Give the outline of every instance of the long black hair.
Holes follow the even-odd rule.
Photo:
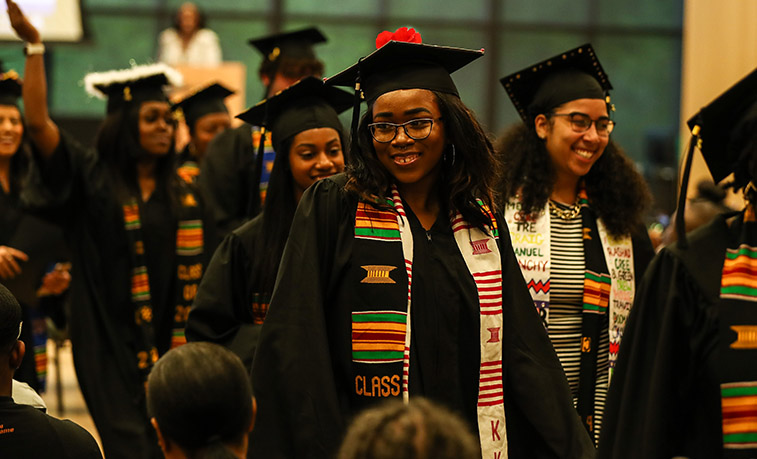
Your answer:
[[[294,181],[289,160],[291,148],[295,135],[285,139],[279,143],[279,149],[276,153],[266,193],[265,205],[262,214],[263,237],[258,239],[259,244],[256,248],[256,253],[263,257],[260,271],[256,273],[254,281],[260,292],[272,293],[281,259],[297,205],[294,192]],[[347,154],[345,150],[346,141],[344,131],[339,128],[338,133],[344,157],[347,163]]]
[[[480,228],[490,224],[490,217],[482,211],[476,200],[480,199],[494,211],[496,177],[497,173],[494,150],[491,142],[473,114],[458,97],[453,95],[432,91],[436,99],[444,125],[447,143],[442,166],[442,174],[439,191],[442,202],[448,209],[460,212],[466,221]],[[384,198],[388,197],[390,186],[394,179],[377,158],[368,126],[372,121],[373,103],[369,103],[367,111],[362,118],[358,127],[357,144],[350,153],[350,159],[346,171],[349,178],[347,189],[356,193],[364,200],[371,202],[380,207],[384,206]]]
[[[652,199],[644,180],[622,150],[614,141],[610,140],[602,155],[594,164],[584,178],[585,187],[592,208],[605,224],[609,233],[615,236],[627,235],[636,231],[643,223],[644,211]],[[503,173],[499,188],[502,193],[503,204],[517,195],[521,196],[523,212],[534,215],[542,211],[548,200],[557,178],[556,171],[543,140],[539,139],[534,128],[522,123],[517,123],[508,129],[497,142],[496,149]]]
[[[129,103],[122,108],[107,115],[100,127],[95,140],[95,144],[99,158],[105,165],[114,181],[114,187],[118,197],[122,199],[128,196],[140,193],[137,181],[137,160],[146,154],[141,146],[139,139],[139,117],[140,103]],[[173,199],[175,186],[179,183],[173,167],[175,153],[173,141],[170,150],[156,159],[156,188],[160,187],[165,191],[166,195],[172,197],[171,203],[172,207],[176,204]]]

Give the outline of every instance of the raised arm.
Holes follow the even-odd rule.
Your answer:
[[[44,58],[44,48],[40,51],[27,53],[22,93],[25,111],[26,129],[32,141],[41,154],[45,157],[49,157],[56,149],[60,141],[60,133],[56,124],[50,119],[47,104],[47,86],[45,77]],[[11,0],[6,0],[8,14],[11,25],[19,37],[30,45],[41,45],[42,41],[38,31],[28,20],[15,2]]]

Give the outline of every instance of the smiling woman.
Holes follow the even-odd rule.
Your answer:
[[[575,403],[588,431],[597,442],[601,429],[606,393],[627,317],[633,300],[635,282],[640,278],[653,253],[642,220],[644,207],[649,201],[649,194],[642,178],[609,136],[615,126],[610,116],[613,109],[608,92],[612,87],[591,46],[584,45],[505,77],[501,81],[523,121],[510,129],[497,146],[503,166],[502,201],[516,254],[533,299],[556,350],[570,384]]]
[[[439,402],[463,416],[470,429],[477,432],[484,457],[552,457],[589,457],[593,448],[572,407],[564,376],[530,300],[508,240],[499,238],[500,222],[493,211],[494,152],[481,126],[462,102],[450,74],[483,55],[483,51],[421,44],[413,29],[380,34],[375,52],[328,80],[327,84],[353,87],[359,78],[361,90],[355,96],[352,145],[346,174],[320,180],[303,194],[293,220],[251,375],[262,418],[251,440],[251,455],[263,457],[329,457],[335,454],[347,423],[358,411],[390,398],[405,400],[422,395]],[[364,98],[369,106],[360,122],[358,101]],[[286,408],[297,407],[296,417]]]

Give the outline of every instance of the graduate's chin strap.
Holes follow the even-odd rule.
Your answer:
[[[689,146],[687,154],[685,158],[685,164],[681,184],[675,222],[678,239],[678,247],[685,249],[688,247],[686,235],[685,218],[684,217],[690,171],[692,164],[694,149],[700,140],[699,135],[701,129],[699,125],[695,125],[692,129],[692,136],[689,142]]]

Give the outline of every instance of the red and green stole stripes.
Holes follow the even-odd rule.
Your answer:
[[[718,309],[720,328],[720,359],[722,423],[724,458],[757,457],[757,273],[757,224],[753,206],[749,203],[741,218],[733,222],[734,233],[739,234],[738,240],[726,252],[722,271],[720,301]]]
[[[184,332],[187,317],[197,291],[197,287],[203,272],[202,256],[203,250],[203,227],[197,202],[192,192],[184,191],[180,199],[179,218],[176,233],[176,270],[177,274],[174,317],[172,329],[171,348],[187,343]],[[153,365],[159,359],[159,353],[157,348],[150,291],[149,276],[146,266],[139,204],[137,198],[131,198],[122,206],[125,229],[131,248],[130,257],[132,269],[131,286],[131,294],[138,334],[135,341],[137,366],[142,377],[146,379]]]
[[[398,190],[394,186],[388,203],[392,209],[377,208],[368,203],[360,202],[356,208],[354,258],[356,266],[348,275],[347,281],[361,286],[351,315],[353,373],[355,388],[353,400],[359,405],[377,397],[402,397],[406,402],[409,398],[408,388],[410,361],[413,254],[413,238]],[[451,215],[451,224],[457,244],[477,287],[480,307],[480,331],[481,353],[478,404],[479,436],[484,457],[507,457],[502,366],[502,285],[501,260],[497,242],[498,231],[495,219],[487,207],[480,201],[481,208],[490,215],[491,224],[486,232],[467,224],[460,214]]]
[[[194,183],[197,179],[200,173],[200,169],[196,161],[191,160],[186,161],[177,168],[177,173],[185,182],[190,183]]]
[[[633,300],[635,285],[631,237],[615,238],[609,236],[603,224],[592,212],[585,190],[581,189],[578,196],[581,207],[585,266],[583,295],[581,353],[578,401],[578,409],[588,431],[593,432],[594,424],[594,400],[597,376],[597,351],[601,331],[607,326],[610,344],[609,355],[610,377],[616,360],[620,342]],[[536,219],[522,213],[520,199],[517,197],[506,204],[505,214],[514,251],[535,305],[548,330],[549,322],[551,253],[550,236],[550,219],[557,217],[550,216],[547,204]]]

